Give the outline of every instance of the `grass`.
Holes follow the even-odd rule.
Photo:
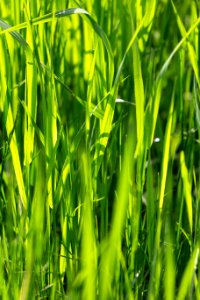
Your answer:
[[[200,104],[199,100],[200,77],[199,73],[200,43],[200,7],[197,1],[153,0],[93,1],[39,1],[1,0],[0,8],[0,163],[0,299],[7,299],[167,299],[200,299],[199,255],[200,205],[200,183],[199,179],[200,163]]]

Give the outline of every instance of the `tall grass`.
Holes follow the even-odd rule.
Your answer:
[[[0,299],[168,299],[200,299],[199,254],[200,206],[199,158],[200,126],[199,26],[200,22],[198,1],[142,0],[84,1],[39,1],[1,0],[0,7],[0,174]]]

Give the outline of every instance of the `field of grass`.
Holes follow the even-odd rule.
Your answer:
[[[200,259],[199,255],[200,239],[200,32],[200,5],[198,0],[84,0],[42,0],[0,0],[0,299],[85,299],[90,300],[153,299],[200,299]]]

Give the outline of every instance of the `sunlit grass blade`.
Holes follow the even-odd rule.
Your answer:
[[[176,299],[179,300],[183,300],[187,298],[187,296],[191,295],[193,294],[192,290],[190,290],[192,287],[192,283],[193,277],[196,271],[196,268],[199,256],[199,248],[200,247],[196,246],[186,267],[183,274]]]
[[[97,261],[97,253],[94,229],[93,210],[93,206],[92,199],[93,201],[92,182],[92,174],[90,169],[91,165],[89,158],[87,154],[83,153],[82,156],[82,181],[83,179],[82,189],[84,202],[83,207],[84,213],[83,211],[82,228],[83,232],[82,233],[82,269],[85,275],[85,279],[83,291],[82,296],[83,299],[87,299],[92,300],[96,299],[97,289],[96,281]]]
[[[186,42],[191,33],[193,33],[200,23],[200,18],[198,18],[186,33],[185,35],[176,46],[169,56],[167,60],[166,60],[159,73],[157,79],[158,80],[164,75],[168,68],[174,56],[185,42]]]
[[[25,40],[17,31],[13,30],[12,29],[10,33],[24,48],[28,47],[28,45]],[[5,30],[12,28],[13,27],[2,20],[0,18],[0,27],[4,29]]]
[[[195,50],[194,50],[193,46],[189,40],[187,38],[186,41],[188,49],[189,57],[191,64],[193,68],[197,83],[200,88],[199,72],[198,63]],[[186,30],[182,21],[175,6],[173,1],[171,0],[172,6],[176,17],[177,23],[179,27],[180,33],[181,31],[182,38],[185,38],[187,34]]]
[[[28,110],[30,114],[31,118],[29,118],[29,114],[25,122],[25,142],[24,146],[25,160],[25,165],[27,166],[31,163],[33,154],[34,142],[35,130],[32,121],[36,122],[37,102],[37,74],[36,65],[34,60],[33,51],[34,44],[33,39],[33,34],[31,25],[30,20],[29,9],[27,6],[26,13],[26,17],[28,26],[26,39],[30,49],[27,47],[28,51],[26,51],[27,58],[26,73],[26,90],[25,101],[27,105]],[[20,44],[22,44],[21,41]]]
[[[175,294],[176,278],[176,274],[175,269],[176,271],[174,254],[175,252],[175,246],[173,242],[172,234],[172,230],[170,222],[171,219],[168,215],[167,218],[165,225],[165,234],[166,236],[164,248],[165,256],[165,274],[164,279],[165,299],[167,300],[171,300],[175,299]]]
[[[11,108],[9,105],[8,112],[7,120],[6,125],[8,137],[11,133],[10,148],[11,154],[17,182],[21,199],[22,202],[25,209],[27,209],[27,199],[24,182],[19,155],[16,137],[15,132],[16,131],[12,132],[14,128],[14,124],[12,112]]]
[[[153,88],[152,95],[146,108],[145,113],[145,121],[144,140],[147,148],[148,150],[151,146],[154,138],[157,121],[159,111],[160,103],[162,92],[162,80],[159,80],[158,84]]]
[[[5,98],[1,100],[2,102],[2,107],[5,111],[4,112],[6,115],[5,120],[5,124],[7,135],[10,141],[10,148],[12,159],[15,174],[21,200],[25,209],[27,208],[27,199],[24,182],[21,165],[18,148],[17,144],[17,140],[15,130],[15,123],[12,110],[10,100],[11,102],[11,95],[10,86],[8,86],[10,80],[9,75],[10,77],[10,70],[7,68],[9,60],[8,54],[6,48],[6,43],[1,42],[0,45],[0,50],[2,62],[1,71],[1,93],[3,94],[0,96]]]
[[[187,166],[186,168],[185,157],[183,150],[180,154],[181,175],[182,176],[184,193],[185,198],[186,202],[187,210],[189,225],[191,233],[192,233],[193,225],[193,202],[191,192],[191,184],[189,176]]]
[[[168,119],[166,127],[165,136],[163,147],[162,167],[161,172],[161,183],[160,187],[159,204],[159,208],[162,210],[163,207],[164,197],[165,188],[167,175],[169,160],[170,156],[169,157],[170,151],[170,143],[172,127],[173,114],[174,104],[174,90],[173,92],[169,112]]]
[[[36,172],[35,176],[37,177],[36,185],[35,186],[33,200],[31,210],[31,216],[29,221],[27,220],[29,226],[29,230],[28,234],[26,238],[26,249],[25,260],[26,258],[25,268],[20,294],[20,299],[28,299],[29,297],[32,284],[33,270],[34,266],[34,262],[37,261],[41,263],[42,259],[43,248],[43,244],[45,240],[44,237],[44,218],[45,204],[45,200],[44,196],[46,192],[46,188],[44,186],[44,164],[41,164],[40,158],[44,155],[40,153],[35,159],[36,163],[35,165],[36,169],[35,172]],[[36,267],[35,270],[36,273]]]
[[[90,25],[98,35],[99,35],[103,42],[108,53],[109,57],[109,69],[110,73],[109,77],[111,78],[109,85],[110,87],[112,83],[114,69],[113,64],[113,56],[110,44],[104,32],[86,10],[79,8],[72,8],[64,10],[48,14],[44,16],[35,18],[31,20],[31,23],[34,27],[34,25],[38,25],[44,23],[51,22],[57,18],[61,18],[72,15],[76,14],[80,15],[84,15],[88,18],[86,20],[88,21]],[[29,25],[25,21],[24,23],[11,27],[10,26],[3,30],[5,31],[0,32],[0,35],[3,34],[10,32],[11,34],[11,32],[25,28]],[[19,36],[18,39],[20,39]]]
[[[111,291],[112,282],[114,277],[116,265],[118,261],[120,253],[121,243],[122,243],[121,238],[124,226],[124,223],[127,211],[128,205],[130,186],[131,178],[133,170],[133,136],[129,133],[128,139],[125,146],[123,159],[122,164],[122,169],[118,183],[118,187],[117,191],[116,200],[114,208],[111,226],[111,231],[107,241],[106,242],[105,249],[102,250],[101,267],[101,284],[100,299],[107,299],[110,297]]]
[[[134,88],[135,94],[136,110],[137,130],[137,141],[136,156],[142,153],[143,149],[142,150],[144,143],[143,139],[144,137],[144,107],[145,103],[144,92],[144,87],[142,75],[141,66],[140,56],[137,43],[136,42],[133,48],[133,61],[134,81]]]
[[[150,1],[146,1],[145,5],[141,0],[137,0],[135,6],[136,4],[136,17],[137,25],[141,22],[143,15],[144,6],[145,6],[145,10],[144,29],[144,34],[142,34],[141,38],[138,39],[139,50],[140,49],[142,53],[143,52],[145,48],[145,43],[147,42],[152,25],[154,20],[154,16],[155,14],[157,1],[156,0]]]
[[[117,96],[117,94],[119,86],[121,73],[128,53],[133,45],[139,33],[142,28],[144,20],[144,17],[141,22],[134,32],[132,37],[128,45],[124,54],[121,62],[117,71],[114,82],[113,87],[110,92],[110,96],[105,110],[104,117],[101,123],[100,131],[100,135],[96,150],[94,157],[94,160],[97,161],[95,168],[96,175],[98,173],[103,157],[108,141],[112,126],[113,119],[115,108],[115,104]]]
[[[153,184],[153,175],[152,164],[150,154],[149,154],[147,170],[147,223],[148,241],[148,245],[149,259],[151,260],[153,256],[154,234],[155,236],[155,198]]]

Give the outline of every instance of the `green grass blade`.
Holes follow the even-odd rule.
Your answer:
[[[111,292],[112,281],[114,277],[115,270],[117,261],[120,254],[121,242],[121,235],[124,227],[124,223],[127,211],[129,198],[130,184],[130,180],[132,175],[133,169],[133,138],[130,133],[127,142],[125,146],[124,155],[122,165],[122,169],[118,183],[117,197],[114,209],[111,227],[110,235],[106,243],[106,247],[103,253],[101,265],[101,290],[100,299],[108,299]]]
[[[93,205],[92,200],[93,202],[92,179],[92,174],[90,169],[91,165],[89,158],[83,152],[82,157],[82,162],[83,166],[82,175],[83,185],[82,183],[84,204],[83,207],[84,212],[83,213],[82,226],[83,230],[82,237],[82,269],[85,276],[85,282],[83,291],[82,298],[92,300],[96,299],[96,282],[97,260],[97,253],[95,237],[94,231],[93,216]]]
[[[199,255],[199,250],[198,246],[196,246],[188,263],[183,274],[181,282],[179,287],[178,292],[176,299],[179,300],[183,300],[185,299],[190,295],[189,288],[191,285],[195,271],[196,268]]]
[[[144,134],[144,107],[145,103],[144,92],[144,87],[142,75],[141,65],[140,56],[137,44],[136,42],[133,48],[133,61],[134,81],[134,88],[135,94],[136,110],[137,130],[137,146],[135,156],[136,154],[136,156],[141,154],[143,150],[144,140],[143,142]]]
[[[189,176],[187,166],[186,168],[185,157],[183,150],[180,155],[181,173],[182,178],[183,182],[183,186],[186,203],[187,209],[188,219],[189,223],[190,231],[192,234],[193,224],[193,202],[191,192],[191,184]]]
[[[25,165],[27,166],[31,163],[33,154],[34,143],[35,129],[33,125],[32,120],[36,123],[37,103],[37,72],[33,54],[33,34],[31,25],[30,20],[30,16],[27,7],[26,13],[26,17],[28,26],[26,34],[27,34],[26,39],[30,49],[27,46],[28,51],[26,51],[27,58],[26,75],[26,92],[25,99],[29,113],[30,113],[31,118],[27,117],[25,124],[25,142],[24,146],[25,160]]]
[[[100,131],[100,135],[96,150],[94,157],[94,161],[97,161],[95,169],[96,175],[98,172],[104,155],[105,149],[107,145],[109,137],[112,127],[113,118],[115,109],[115,104],[117,96],[117,93],[118,89],[123,66],[128,53],[133,45],[139,33],[142,28],[144,21],[144,17],[143,19],[135,31],[129,43],[123,56],[123,57],[116,74],[113,87],[111,91],[110,92],[110,96],[105,110],[104,117],[101,123]]]
[[[159,73],[157,79],[158,81],[164,75],[168,68],[174,56],[185,42],[186,42],[189,36],[193,33],[200,23],[200,18],[198,18],[186,33],[185,35],[176,46],[169,56],[167,60],[166,60]]]
[[[9,84],[10,80],[9,76],[10,76],[9,68],[8,70],[7,66],[9,66],[9,59],[7,51],[5,47],[6,44],[1,42],[0,45],[0,50],[2,62],[1,71],[1,91],[3,95],[4,99],[2,105],[7,112],[6,117],[5,124],[7,135],[10,140],[10,148],[12,159],[15,174],[18,187],[21,200],[25,209],[27,209],[27,198],[26,194],[24,181],[22,171],[20,159],[17,143],[17,140],[15,130],[15,123],[12,110],[10,101],[11,101],[11,93]]]
[[[197,60],[196,53],[192,45],[188,39],[186,39],[186,41],[188,49],[189,57],[191,64],[193,68],[197,83],[200,88],[199,71],[198,64]],[[186,30],[183,23],[182,22],[180,17],[175,6],[173,1],[171,0],[172,6],[176,17],[177,23],[179,27],[180,33],[181,31],[182,38],[186,38],[187,34]]]
[[[174,105],[174,91],[173,93],[170,106],[168,118],[165,134],[165,136],[163,148],[162,168],[161,171],[161,182],[159,200],[159,207],[162,211],[163,206],[164,196],[166,182],[167,174],[169,159],[171,134],[172,126],[173,113]]]

